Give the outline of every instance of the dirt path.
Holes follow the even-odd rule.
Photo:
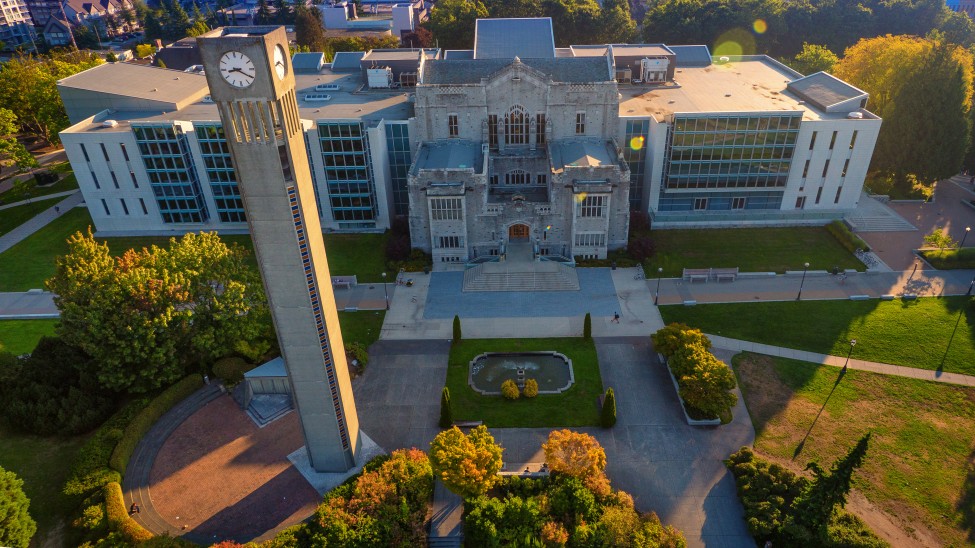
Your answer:
[[[942,545],[934,534],[918,521],[913,524],[916,528],[912,531],[908,531],[899,524],[898,520],[877,507],[863,496],[859,491],[853,490],[850,495],[846,506],[846,510],[860,517],[870,528],[873,532],[896,548],[911,547],[937,548]]]

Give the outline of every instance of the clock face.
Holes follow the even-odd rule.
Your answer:
[[[245,88],[249,86],[254,82],[256,75],[254,64],[249,57],[242,53],[237,51],[231,51],[226,53],[221,57],[219,65],[220,72],[224,79],[231,85],[237,88]]]
[[[278,44],[275,48],[274,53],[274,69],[279,79],[284,79],[286,72],[286,56],[284,48],[282,45]]]

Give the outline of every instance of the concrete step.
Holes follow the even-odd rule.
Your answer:
[[[854,232],[877,232],[900,231],[917,231],[916,227],[904,219],[898,216],[888,215],[854,215],[846,216],[845,220],[853,227]]]
[[[463,537],[452,536],[450,537],[436,537],[430,536],[428,539],[428,544],[429,548],[460,548],[463,544]]]

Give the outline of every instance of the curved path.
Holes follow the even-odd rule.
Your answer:
[[[203,387],[175,406],[160,418],[140,441],[128,463],[123,483],[123,494],[127,507],[136,502],[140,508],[140,513],[133,515],[134,519],[153,534],[168,534],[172,536],[180,536],[184,531],[163,519],[154,508],[150,491],[150,473],[158,452],[169,437],[179,425],[207,404],[221,396],[225,391],[224,387],[216,382]],[[209,545],[210,539],[202,537],[195,539],[191,533],[184,537],[191,541]]]

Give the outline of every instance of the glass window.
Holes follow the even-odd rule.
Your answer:
[[[462,202],[462,198],[431,198],[430,203],[431,219],[436,221],[443,220],[463,220]]]
[[[586,130],[586,112],[576,112],[576,118],[575,133],[580,135],[585,134]]]
[[[457,114],[448,114],[448,133],[449,137],[453,138],[458,137],[459,133],[458,117]]]
[[[606,196],[585,196],[579,203],[578,213],[579,217],[590,218],[599,218],[604,216],[606,212],[606,205],[608,201]]]

